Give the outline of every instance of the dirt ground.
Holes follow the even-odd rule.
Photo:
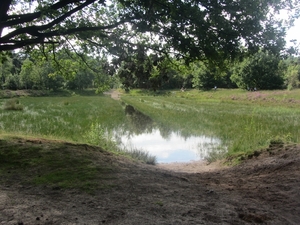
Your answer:
[[[135,162],[103,152],[95,152],[95,161],[114,165],[114,187],[98,190],[93,195],[74,190],[69,190],[45,186],[41,187],[21,185],[16,179],[8,185],[0,185],[0,224],[34,225],[39,224],[158,224],[254,224],[300,224],[300,146],[291,145],[289,146],[272,146],[257,156],[243,161],[241,165],[230,167],[224,167],[220,162],[208,165],[203,162],[164,164],[152,166]]]

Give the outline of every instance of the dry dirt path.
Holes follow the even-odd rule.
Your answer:
[[[76,190],[63,190],[58,188],[27,186],[22,185],[16,179],[8,185],[0,185],[0,224],[21,224],[25,225],[44,224],[129,224],[133,225],[148,224],[184,224],[188,225],[195,224],[270,224],[274,225],[293,224],[300,224],[300,146],[289,146],[274,148],[265,152],[257,157],[247,160],[239,166],[224,168],[215,165],[206,167],[198,163],[177,165],[179,164],[151,166],[132,162],[126,159],[98,152],[95,158],[114,165],[115,169],[113,173],[116,178],[113,187],[99,190],[92,195],[83,193]]]
[[[111,97],[112,98],[116,100],[120,100],[120,95],[122,94],[118,91],[114,89],[109,90],[111,91],[104,92],[105,95],[110,95]]]

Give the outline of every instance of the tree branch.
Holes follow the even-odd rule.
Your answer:
[[[28,34],[35,36],[42,36],[39,32],[50,28],[58,24],[71,15],[79,11],[90,4],[94,2],[96,0],[87,0],[85,3],[71,10],[60,17],[45,25],[37,26],[30,26],[18,29],[8,34],[1,38],[0,39],[0,43],[4,43],[11,39],[12,38],[18,35],[27,33]]]
[[[38,18],[42,16],[42,11],[39,11],[39,12],[23,14],[13,15],[6,15],[4,18],[5,20],[0,21],[0,26],[6,27],[11,26],[12,26],[28,22],[31,22]],[[50,10],[58,10],[72,3],[77,3],[83,1],[81,0],[62,0],[54,4],[49,7]],[[88,0],[85,2],[91,2],[90,4],[96,1],[97,0]],[[1,11],[0,16],[3,15],[4,15]],[[104,2],[103,0],[101,1]],[[82,3],[85,4],[87,3]],[[13,0],[9,0],[11,1]]]

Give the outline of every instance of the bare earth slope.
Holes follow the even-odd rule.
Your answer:
[[[90,224],[210,224],[300,224],[300,146],[293,145],[282,147],[274,147],[256,157],[244,161],[241,165],[228,168],[204,166],[199,163],[150,166],[138,163],[134,163],[121,157],[117,157],[105,152],[94,152],[95,163],[109,164],[114,166],[113,176],[115,176],[114,185],[110,188],[98,190],[93,195],[74,190],[66,190],[45,185],[41,187],[21,185],[17,179],[5,185],[0,185],[0,224]],[[68,145],[75,152],[84,146]],[[39,143],[29,143],[34,145]]]

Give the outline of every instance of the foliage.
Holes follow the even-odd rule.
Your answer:
[[[90,128],[86,133],[84,136],[85,141],[90,144],[103,147],[104,148],[111,151],[116,150],[117,148],[116,144],[111,135],[106,129],[101,126],[101,124],[97,123],[92,123]]]
[[[173,58],[166,57],[162,55],[157,55],[153,54],[147,55],[144,48],[140,50],[137,54],[133,54],[120,64],[122,65],[118,69],[118,75],[122,84],[124,89],[128,91],[131,88],[138,88],[151,89],[155,91],[159,89],[169,89],[185,87],[191,87],[191,72],[182,60],[177,60]]]
[[[285,80],[285,84],[289,90],[295,89],[296,88],[300,88],[300,58],[288,58],[287,60],[283,62],[283,67],[285,67],[285,74],[284,78]]]
[[[25,89],[33,89],[33,85],[35,84],[36,73],[33,73],[34,64],[31,60],[27,59],[23,62],[20,74],[20,78],[23,86],[24,86]]]
[[[5,82],[3,86],[5,89],[16,90],[20,89],[21,86],[19,76],[17,75],[13,75],[11,74],[7,76]]]
[[[270,52],[265,52],[261,51],[257,53],[244,59],[241,63],[237,63],[234,73],[231,77],[232,81],[236,83],[240,88],[247,89],[279,89],[283,87],[283,75],[279,67],[280,59],[279,57],[275,55]]]
[[[11,80],[12,72],[13,71],[11,71],[13,67],[12,59],[6,52],[2,54],[0,54],[1,58],[0,65],[0,82],[1,88],[4,88],[7,84],[7,80],[9,76]]]
[[[215,87],[224,88],[230,88],[235,87],[235,84],[231,83],[229,78],[231,74],[230,67],[231,64],[228,61],[224,62],[222,67],[203,61],[197,61],[199,62],[194,62],[191,66],[192,74],[193,78],[192,83],[193,81],[193,87],[197,88],[198,89],[203,89],[207,90],[211,89]]]
[[[195,59],[207,59],[221,62],[225,59],[234,57],[241,51],[240,47],[243,42],[250,51],[256,51],[260,48],[278,52],[283,48],[285,31],[282,21],[275,20],[275,15],[281,9],[292,9],[300,5],[297,1],[278,0],[274,1],[247,0],[235,1],[230,0],[220,1],[187,1],[177,0],[171,1],[165,0],[153,1],[135,0],[115,0],[111,1],[105,0],[98,1],[94,0],[80,1],[76,0],[62,1],[46,1],[9,0],[0,2],[0,31],[1,35],[0,42],[0,51],[40,45],[44,46],[48,45],[55,50],[63,48],[69,48],[76,52],[85,51],[94,54],[109,53],[123,57],[129,49],[136,50],[138,44],[143,43],[147,49],[163,53],[171,53],[179,57],[184,57],[188,61]],[[74,48],[75,43],[79,48]],[[7,33],[2,32],[5,28]],[[18,12],[17,8],[22,8]]]
[[[58,52],[55,56],[51,54],[44,49],[44,53],[37,50],[33,51],[21,60],[17,58],[23,55],[21,53],[13,55],[14,59],[7,55],[5,63],[2,66],[2,88],[14,90],[20,89],[51,90],[57,90],[61,88],[65,88],[73,90],[81,90],[89,88],[97,87],[100,93],[113,87],[115,81],[112,77],[114,71],[109,67],[106,57],[98,60],[85,55],[79,56],[70,52]],[[14,69],[12,62],[16,61],[20,69]]]

